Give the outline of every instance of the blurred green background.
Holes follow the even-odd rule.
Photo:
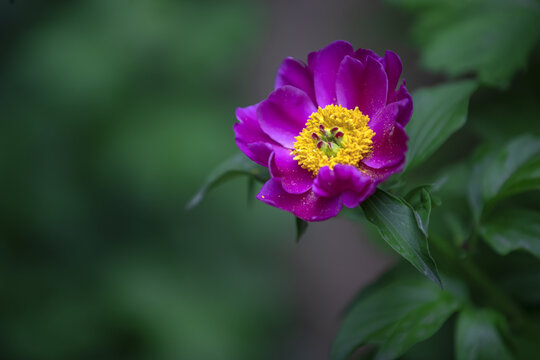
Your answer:
[[[288,326],[286,294],[278,280],[284,272],[272,261],[290,241],[272,242],[293,227],[278,224],[284,217],[263,208],[255,213],[248,211],[243,183],[236,182],[215,193],[197,211],[185,212],[184,205],[208,171],[235,150],[232,131],[235,110],[242,92],[241,79],[257,38],[260,7],[250,2],[105,1],[3,2],[0,8],[2,31],[0,99],[2,111],[1,133],[2,237],[0,256],[2,298],[0,359],[239,359],[276,357]]]
[[[236,180],[211,193],[201,206],[189,213],[183,208],[209,171],[236,150],[232,129],[235,108],[261,101],[272,89],[275,71],[285,55],[300,58],[336,39],[347,39],[356,47],[398,51],[406,63],[405,74],[412,86],[435,81],[416,68],[416,54],[406,44],[402,16],[376,2],[366,1],[186,1],[159,0],[31,1],[1,1],[0,22],[2,36],[0,78],[0,157],[2,190],[0,260],[0,358],[9,360],[92,359],[324,359],[337,325],[339,312],[350,297],[391,263],[390,257],[358,240],[357,228],[341,220],[313,226],[301,245],[295,245],[292,216],[260,204],[247,202],[245,180]]]

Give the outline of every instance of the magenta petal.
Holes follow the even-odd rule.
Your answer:
[[[382,59],[373,51],[369,49],[365,49],[359,48],[361,49],[356,50],[354,56],[357,59],[364,63],[366,63],[368,57],[372,57],[378,61],[382,61]]]
[[[342,199],[347,207],[355,207],[369,196],[375,191],[375,185],[372,178],[355,167],[350,165],[345,165],[337,164],[332,171],[329,167],[321,168],[314,182],[313,188],[313,192],[319,196],[326,197],[332,197],[342,194]]]
[[[259,125],[257,118],[257,110],[260,104],[257,104],[243,108],[237,108],[235,114],[240,123],[236,123],[234,127],[235,134],[237,138],[246,143],[261,142],[273,142],[262,130]]]
[[[372,57],[368,57],[365,65],[360,61],[351,57],[346,57],[341,64],[337,76],[336,84],[337,92],[337,96],[339,104],[350,109],[354,109],[357,105],[362,112],[370,117],[370,118],[379,112],[386,105],[388,84],[387,77],[385,72],[383,66]]]
[[[340,64],[346,55],[354,55],[354,49],[348,42],[342,41],[337,41],[330,44],[318,52],[315,59],[313,60],[314,64],[313,70],[314,72],[314,84],[317,103],[318,106],[323,107],[330,104],[337,104],[336,89],[336,77]]]
[[[267,143],[259,142],[249,144],[245,144],[241,141],[237,141],[238,147],[251,159],[261,165],[266,167],[268,165],[268,161],[273,149],[272,145]]]
[[[403,160],[407,149],[407,143],[408,137],[401,125],[395,122],[401,107],[396,103],[392,103],[384,108],[375,118],[371,119],[368,125],[375,133],[372,139],[373,143],[372,151],[370,155],[362,160],[361,162],[372,168],[378,169],[393,166]]]
[[[287,85],[291,85],[303,91],[315,102],[315,95],[314,91],[313,78],[311,73],[308,69],[305,64],[290,57],[288,57],[283,61],[278,70],[275,85],[275,89]]]
[[[369,128],[370,128],[376,133],[372,139],[373,143],[379,142],[385,139],[388,134],[393,130],[395,124],[395,120],[397,116],[399,111],[399,107],[397,103],[393,103],[386,106],[376,116],[372,117],[368,123]]]
[[[296,137],[304,127],[309,117],[316,109],[308,95],[304,92],[290,85],[286,85],[273,91],[266,100],[260,103],[258,110],[258,119],[262,130],[274,140],[285,147],[292,148]]]
[[[292,213],[296,216],[306,221],[322,221],[335,216],[339,213],[343,205],[339,196],[331,198],[316,196],[313,191],[309,191],[303,194],[291,194],[285,191],[278,180],[274,179],[270,179],[262,188],[257,196],[258,199],[270,205]]]
[[[342,200],[345,206],[349,208],[355,208],[370,196],[376,191],[376,185],[374,182],[370,182],[365,187],[362,192],[356,192],[351,190],[345,191],[342,195]]]
[[[391,94],[395,93],[399,79],[401,75],[402,71],[402,65],[401,60],[398,55],[391,51],[386,51],[385,56],[383,60],[383,64],[388,78],[388,98],[390,98]]]
[[[344,192],[342,195],[342,200],[345,206],[349,208],[354,208],[358,206],[363,200],[363,199],[367,198],[366,194],[361,193],[357,193],[349,190],[349,191]]]
[[[361,162],[359,166],[363,172],[371,177],[375,185],[376,185],[386,180],[393,174],[398,173],[402,171],[405,164],[405,156],[399,162],[394,165],[384,168],[379,169],[373,168],[367,166]]]
[[[308,60],[308,65],[307,67],[310,72],[313,73],[313,70],[315,65],[315,61],[317,57],[318,53],[318,51],[314,51],[309,53],[307,58]]]
[[[268,162],[268,158],[272,150],[272,146],[276,143],[262,131],[257,120],[257,110],[259,103],[245,108],[238,108],[236,111],[236,116],[240,123],[233,124],[233,130],[235,133],[235,139],[237,144],[241,151],[245,153],[249,158],[260,165],[267,166]]]
[[[388,103],[397,103],[400,109],[396,119],[396,123],[397,122],[403,126],[404,126],[408,123],[412,115],[413,109],[413,103],[412,98],[405,86],[405,81],[400,87],[396,93],[395,91],[392,100]]]
[[[310,189],[311,189],[313,183],[314,177],[311,172],[300,167],[297,161],[293,159],[293,155],[291,154],[291,150],[276,146],[274,147],[275,163],[278,170],[282,186],[285,191],[292,194],[299,194],[304,193]]]
[[[249,144],[244,142],[237,137],[235,137],[236,143],[238,147],[248,158],[257,163],[267,167],[268,157],[272,150],[271,146],[261,142],[257,143],[253,143]],[[234,124],[232,129],[236,132],[239,124]],[[264,152],[265,147],[271,151],[267,154],[265,150]],[[256,150],[255,153],[253,150]],[[253,145],[257,144],[257,146]]]
[[[362,96],[362,93],[357,94],[358,88],[361,90],[364,85],[360,84],[361,79],[364,77],[365,66],[363,62],[351,57],[346,57],[342,62],[338,71],[336,83],[338,103],[343,106],[350,109],[354,109],[357,105],[359,101],[358,96]]]
[[[252,160],[269,168],[271,179],[263,187],[256,197],[263,202],[292,213],[305,221],[321,221],[337,215],[344,205],[354,208],[374,193],[378,184],[404,168],[408,137],[404,129],[412,115],[413,108],[412,99],[405,86],[405,81],[399,86],[402,69],[401,59],[394,53],[388,50],[383,58],[367,48],[355,50],[346,41],[336,41],[322,49],[308,55],[307,64],[292,58],[286,58],[279,67],[275,83],[275,90],[260,104],[236,110],[239,123],[234,125],[235,138],[239,148]],[[317,106],[322,108],[331,104],[351,109],[357,108],[370,118],[368,125],[374,131],[372,148],[367,157],[352,165],[337,164],[332,169],[325,167],[319,169],[317,176],[302,168],[291,154],[296,138],[305,127],[310,116],[317,111]]]
[[[280,178],[281,175],[275,163],[275,154],[272,150],[271,156],[270,154],[269,159],[268,166],[269,172],[272,178]]]

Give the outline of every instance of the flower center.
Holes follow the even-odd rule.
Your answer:
[[[337,164],[344,164],[359,167],[360,160],[370,153],[372,146],[372,138],[375,133],[368,127],[369,117],[361,112],[357,107],[353,110],[336,105],[328,105],[323,108],[319,107],[317,112],[312,113],[309,117],[305,127],[296,139],[292,153],[300,166],[316,175],[321,167],[328,166],[332,169]]]

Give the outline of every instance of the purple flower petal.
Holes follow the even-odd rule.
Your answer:
[[[336,77],[340,64],[346,55],[354,55],[354,49],[348,42],[342,41],[335,41],[319,51],[313,61],[314,63],[314,84],[317,103],[318,106],[323,107],[330,104],[337,104],[336,87]]]
[[[349,208],[356,208],[359,204],[365,200],[370,196],[376,191],[376,185],[374,182],[370,182],[366,187],[363,192],[356,192],[351,190],[345,191],[342,195],[342,200],[345,206]]]
[[[245,108],[238,108],[236,111],[236,116],[240,123],[233,124],[233,130],[235,133],[235,139],[237,144],[241,151],[245,153],[249,158],[260,165],[267,166],[269,157],[272,150],[272,146],[276,143],[262,131],[257,120],[257,110],[259,103]]]
[[[273,150],[272,146],[267,143],[259,142],[248,144],[244,143],[241,141],[237,141],[237,145],[246,156],[255,162],[263,166],[268,166],[268,160]]]
[[[342,208],[343,204],[339,196],[330,198],[316,196],[312,190],[297,195],[286,192],[282,187],[279,181],[275,179],[270,179],[262,188],[257,196],[258,199],[270,205],[286,211],[291,212],[298,217],[306,221],[322,221],[337,215]]]
[[[321,221],[337,215],[343,206],[356,207],[376,190],[376,186],[393,174],[402,170],[404,166],[408,140],[404,128],[411,116],[413,108],[412,99],[405,86],[405,81],[396,91],[402,71],[401,61],[395,53],[387,51],[384,58],[367,49],[354,50],[350,44],[344,41],[337,41],[318,51],[308,54],[307,65],[292,58],[285,59],[278,70],[274,91],[260,104],[236,110],[240,123],[234,125],[235,137],[239,148],[254,161],[269,168],[272,178],[263,186],[257,198],[268,204],[290,212],[307,221]],[[317,106],[324,107],[331,104],[338,105],[351,109],[357,107],[370,118],[369,126],[375,131],[371,153],[355,166],[336,164],[332,170],[328,167],[321,168],[316,177],[299,165],[291,153],[296,138],[305,127],[310,115],[317,111]]]
[[[290,85],[286,85],[275,90],[271,93],[267,99],[260,103],[257,111],[259,123],[262,130],[274,140],[280,144],[287,148],[292,148],[296,137],[304,127],[309,117],[316,109],[308,95],[304,92]]]
[[[307,58],[308,60],[308,64],[307,68],[310,70],[311,74],[313,74],[314,64],[315,66],[315,61],[317,57],[318,53],[318,51],[314,51],[309,53]]]
[[[329,167],[321,168],[314,182],[313,191],[316,195],[323,197],[333,197],[343,193],[342,200],[347,207],[355,207],[369,196],[375,191],[375,186],[371,177],[365,174],[355,167],[350,165],[345,165],[337,164],[332,171]]]
[[[373,143],[372,151],[370,155],[362,160],[361,162],[372,168],[378,169],[393,166],[403,160],[407,149],[407,145],[408,137],[401,125],[395,122],[395,120],[400,110],[400,104],[396,103],[392,103],[384,108],[377,116],[371,119],[368,125],[375,133],[372,139]]]
[[[389,103],[399,103],[400,110],[397,116],[396,121],[404,127],[409,121],[412,115],[413,109],[413,103],[412,98],[405,86],[405,80],[400,87],[397,92],[393,92],[392,101],[389,100]]]
[[[386,105],[388,84],[387,77],[385,72],[383,66],[372,57],[368,57],[365,65],[360,61],[352,57],[346,57],[342,62],[337,75],[336,85],[337,91],[337,97],[339,104],[350,109],[354,109],[357,106],[363,113],[368,115],[370,118],[376,114]]]
[[[288,57],[283,61],[278,70],[275,85],[275,89],[287,85],[291,85],[303,91],[315,102],[315,95],[313,81],[313,77],[310,71],[305,64],[290,57]]]
[[[385,56],[383,60],[383,64],[388,78],[388,97],[389,99],[391,94],[395,93],[399,79],[401,75],[402,71],[402,65],[401,60],[398,55],[391,51],[386,51]]]
[[[356,99],[362,97],[362,93],[356,96],[356,92],[359,87],[361,89],[366,86],[359,84],[364,75],[365,64],[361,61],[348,56],[341,63],[337,76],[336,83],[338,103],[342,106],[353,110],[359,101]]]
[[[381,62],[382,60],[375,52],[369,49],[365,49],[359,48],[361,49],[356,50],[354,56],[355,58],[359,60],[363,63],[365,64],[367,60],[368,57],[372,57],[378,61]]]
[[[269,155],[269,159],[268,166],[269,172],[272,178],[276,178],[279,179],[281,175],[275,163],[275,153],[273,150],[270,156]]]
[[[396,173],[401,172],[405,164],[405,157],[403,157],[401,161],[392,166],[380,169],[372,168],[366,165],[361,162],[359,165],[360,171],[371,177],[375,185],[375,186],[380,183],[388,179],[392,175]]]
[[[279,173],[278,177],[280,178],[283,189],[287,192],[293,194],[301,194],[311,189],[313,183],[314,177],[311,172],[302,168],[297,161],[293,159],[293,155],[291,155],[291,150],[278,146],[274,146],[274,160]]]

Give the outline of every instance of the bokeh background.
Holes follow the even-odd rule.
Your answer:
[[[188,212],[184,207],[209,172],[235,151],[232,128],[235,108],[259,102],[272,90],[275,73],[283,57],[292,56],[305,60],[306,54],[340,38],[381,53],[390,48],[401,55],[409,89],[439,81],[417,67],[418,55],[406,36],[410,18],[378,1],[339,0],[207,1],[140,0],[46,1],[4,0],[0,2],[0,109],[0,182],[1,186],[0,247],[0,359],[12,360],[85,359],[325,359],[344,307],[357,291],[393,264],[392,254],[369,241],[361,228],[342,219],[312,225],[300,243],[295,245],[293,217],[247,198],[246,179],[237,179],[212,192],[198,208]]]

